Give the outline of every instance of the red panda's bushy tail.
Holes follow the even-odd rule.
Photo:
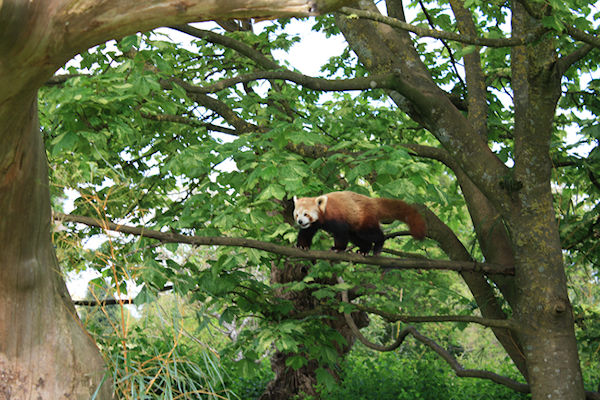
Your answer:
[[[426,234],[426,222],[416,208],[401,200],[384,198],[378,198],[380,199],[375,199],[377,203],[377,214],[380,221],[385,223],[394,220],[399,220],[408,224],[411,235],[416,239],[421,240],[425,238]]]

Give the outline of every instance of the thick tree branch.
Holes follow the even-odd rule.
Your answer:
[[[401,259],[377,256],[367,257],[358,254],[346,253],[339,253],[331,251],[308,251],[288,246],[284,246],[256,240],[243,238],[219,237],[188,236],[170,232],[164,232],[143,228],[117,224],[89,217],[54,213],[54,219],[61,221],[79,223],[112,231],[155,239],[165,243],[182,243],[194,245],[230,246],[252,248],[290,257],[312,260],[342,261],[380,266],[384,268],[393,269],[449,270],[458,271],[477,271],[490,274],[514,274],[514,269],[510,266],[491,265],[487,263],[469,262],[456,262],[443,260]]]
[[[575,63],[583,58],[591,51],[595,48],[592,44],[587,44],[580,47],[576,50],[569,54],[561,58],[557,62],[556,68],[560,77]]]
[[[203,86],[197,86],[186,84],[183,88],[190,93],[214,93],[237,84],[266,79],[277,79],[289,81],[299,84],[309,89],[324,91],[337,91],[364,90],[380,88],[388,88],[392,87],[394,80],[393,74],[378,75],[367,77],[362,77],[351,79],[325,79],[312,77],[291,71],[278,69],[280,70],[276,70],[258,71],[238,76],[233,78],[225,79]]]
[[[91,0],[75,2],[64,0],[54,4],[55,34],[61,38],[63,51],[75,54],[96,44],[119,38],[140,31],[147,31],[159,26],[215,19],[223,19],[257,17],[269,18],[314,15],[318,8],[326,3],[309,0],[229,0],[225,1],[199,0],[185,3],[175,0],[157,2],[146,0],[111,0],[101,1]],[[69,21],[66,27],[61,20]]]
[[[356,17],[367,19],[386,24],[395,28],[411,32],[421,37],[430,37],[439,39],[455,41],[460,43],[491,47],[509,47],[523,45],[534,42],[545,30],[539,29],[528,35],[523,37],[503,38],[486,38],[473,35],[468,35],[451,32],[429,29],[413,25],[394,18],[385,16],[379,13],[362,10],[347,7],[343,7],[338,10],[339,13],[346,15],[351,18]]]
[[[464,55],[465,70],[467,86],[468,110],[468,119],[473,127],[482,137],[487,139],[487,121],[488,107],[486,99],[486,84],[481,64],[480,51],[479,45],[473,52]],[[472,14],[464,5],[464,0],[451,0],[450,3],[457,22],[458,27],[461,34],[472,36],[476,35],[477,31],[474,23]]]
[[[95,45],[141,31],[145,32],[158,27],[199,21],[254,17],[271,18],[314,15],[340,7],[346,0],[198,0],[183,2],[179,0],[156,1],[152,0],[84,0],[80,1],[59,0],[31,2],[13,1],[14,6],[0,16],[0,36],[13,39],[0,42],[0,50],[7,62],[1,65],[7,80],[0,79],[0,87],[7,89],[0,98],[10,98],[21,90],[33,91],[47,80],[54,71],[75,55]],[[12,71],[18,71],[22,79],[19,85],[9,81]]]
[[[441,162],[454,172],[462,188],[477,235],[480,246],[486,259],[506,265],[512,265],[514,261],[512,250],[504,226],[501,222],[501,217],[491,204],[444,149],[412,144],[402,145],[413,151],[416,155],[433,159]],[[460,274],[467,284],[479,307],[482,315],[488,318],[499,319],[506,318],[499,301],[487,279],[480,274],[472,272],[464,272]],[[449,228],[432,213],[427,210],[422,210],[422,214],[426,217],[430,237],[438,242],[447,255],[454,260],[470,260],[471,256]],[[527,377],[527,371],[526,362],[517,336],[512,330],[495,328],[493,330],[496,337],[503,346],[523,376]],[[514,298],[511,278],[497,275],[490,277],[499,287],[509,304],[513,304]]]
[[[449,101],[448,97],[433,80],[430,72],[421,59],[410,37],[404,32],[399,32],[389,25],[360,18],[350,18],[337,14],[336,19],[337,24],[365,67],[374,73],[389,71],[396,73],[397,79],[393,90],[388,93],[396,104],[414,120],[429,130],[452,157],[489,198],[493,198],[497,206],[504,212],[508,212],[510,197],[499,185],[500,180],[506,175],[508,169],[491,151],[486,140],[480,136],[464,115]],[[362,1],[353,3],[368,12],[377,14],[378,10],[372,1]]]

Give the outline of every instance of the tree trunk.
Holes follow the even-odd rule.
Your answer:
[[[95,392],[97,400],[112,398],[111,377],[105,374],[104,363],[94,343],[81,326],[61,276],[51,239],[51,215],[47,163],[37,115],[36,98],[37,89],[61,66],[77,53],[99,43],[161,26],[214,19],[308,15],[341,6],[342,1],[332,0],[236,0],[183,2],[176,0],[87,0],[74,2],[69,0],[0,0],[0,399],[90,399]]]
[[[531,331],[519,335],[527,363],[529,380],[533,399],[583,399],[585,395],[574,331],[574,324],[571,306],[567,292],[566,280],[557,228],[551,202],[546,200],[546,211],[536,215],[521,215],[517,225],[512,225],[511,232],[514,236],[516,282],[516,299],[513,306],[514,318],[524,326],[532,327]]]
[[[507,216],[515,258],[515,299],[512,305],[515,319],[532,328],[531,332],[519,335],[527,362],[529,381],[534,399],[583,399],[585,395],[579,361],[571,306],[567,292],[567,285],[562,255],[562,248],[554,208],[550,182],[552,165],[550,158],[550,145],[557,102],[561,95],[561,76],[557,61],[554,39],[549,36],[529,46],[515,46],[511,52],[511,68],[515,110],[514,145],[515,163],[511,180],[515,187],[506,189],[511,195],[511,210]],[[512,25],[515,35],[522,35],[541,23],[530,16],[517,1],[513,1]]]
[[[105,371],[104,363],[93,341],[85,332],[78,318],[61,276],[51,239],[51,215],[47,164],[37,116],[36,95],[32,93],[0,103],[0,136],[3,140],[0,150],[0,370],[2,374],[0,381],[0,399],[89,399],[98,390],[97,399],[108,399],[112,397],[111,384],[113,379]]]
[[[284,353],[277,350],[271,359],[271,366],[276,375],[274,379],[270,382],[259,400],[286,400],[299,395],[320,398],[314,387],[317,382],[316,377],[316,371],[319,365],[315,360],[310,360],[308,364],[296,370],[286,366],[286,360],[295,354]],[[271,270],[271,283],[283,284],[302,280],[307,274],[307,264],[286,262],[283,269],[273,264]],[[294,306],[294,313],[300,313],[307,312],[316,308],[319,302],[312,294],[313,290],[289,291],[278,289],[278,296],[293,302]],[[345,346],[337,346],[338,354],[342,357],[349,352],[354,343],[355,339],[342,314],[332,311],[328,314],[332,318],[324,319],[323,323],[336,330],[342,335],[347,342]],[[364,312],[357,312],[352,315],[356,323],[360,328],[368,326],[368,318]],[[335,277],[327,280],[317,280],[318,283],[333,285],[337,283]]]
[[[365,67],[372,72],[394,71],[397,75],[397,89],[389,94],[400,108],[435,135],[447,153],[445,163],[458,175],[486,259],[502,263],[513,262],[516,270],[515,278],[493,279],[512,308],[514,317],[525,329],[525,333],[506,334],[495,329],[496,335],[530,384],[534,399],[584,399],[583,381],[580,370],[570,303],[568,297],[559,236],[553,208],[550,178],[549,146],[556,103],[560,95],[560,74],[556,65],[556,55],[551,38],[529,46],[516,46],[511,52],[512,82],[515,106],[515,127],[514,132],[515,166],[510,170],[489,150],[483,125],[477,123],[486,99],[474,97],[486,94],[480,90],[477,75],[469,87],[469,108],[467,119],[454,107],[430,77],[424,65],[418,58],[408,34],[375,22],[337,15],[336,23]],[[523,36],[540,21],[532,21],[515,0],[513,4],[513,35]],[[452,3],[462,28],[469,29],[469,22],[458,0]],[[465,279],[476,299],[481,289],[488,291],[483,280]],[[510,239],[500,230],[491,228],[498,225],[495,213],[507,223],[510,231]],[[484,317],[501,318],[494,308],[479,305]],[[374,3],[361,1],[353,6],[377,13]],[[464,63],[466,68],[477,68],[477,60],[470,59]],[[482,213],[478,205],[484,204],[486,210]],[[493,234],[501,240],[490,240]],[[517,340],[508,343],[514,334]]]

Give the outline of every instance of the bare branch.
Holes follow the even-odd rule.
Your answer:
[[[347,324],[354,335],[362,343],[367,347],[374,350],[383,352],[392,351],[399,347],[410,332],[407,328],[399,332],[398,336],[395,341],[391,344],[386,346],[370,342],[360,331],[358,327],[354,321],[350,313],[343,312],[343,314]],[[342,302],[349,303],[348,293],[347,289],[341,292],[342,298]],[[337,279],[339,283],[344,283],[343,278],[339,277]]]
[[[455,372],[458,377],[470,377],[487,379],[510,388],[515,391],[523,393],[530,393],[530,386],[527,384],[521,383],[510,378],[491,372],[483,370],[465,369],[456,359],[453,355],[433,340],[421,334],[413,327],[408,327],[407,330],[419,341],[427,346],[434,351],[448,363]]]
[[[600,48],[600,37],[593,35],[587,33],[581,30],[570,25],[565,26],[567,32],[575,39],[581,41],[590,45],[597,48]]]
[[[487,379],[499,384],[506,386],[518,392],[527,393],[531,390],[528,384],[524,384],[507,377],[483,370],[465,369],[456,359],[453,355],[433,340],[421,334],[413,327],[409,326],[401,331],[396,339],[391,345],[385,346],[370,342],[359,330],[354,322],[350,313],[344,313],[345,320],[353,334],[367,347],[379,351],[390,351],[399,347],[404,341],[408,334],[412,334],[416,339],[430,348],[443,358],[455,372],[458,377],[473,377]],[[342,300],[348,304],[348,295],[347,291],[342,291]],[[338,278],[338,282],[343,282],[342,278]]]
[[[89,299],[77,300],[73,300],[73,304],[77,306],[94,307],[99,306],[129,304],[133,304],[130,299],[124,299],[108,298],[103,300]],[[173,285],[166,285],[158,291],[162,292],[169,291],[173,289]]]
[[[533,42],[538,39],[540,35],[544,33],[547,29],[539,29],[524,37],[502,38],[486,38],[477,36],[460,34],[452,32],[442,31],[424,28],[407,23],[397,19],[385,16],[379,13],[367,11],[347,7],[343,7],[338,10],[339,13],[344,14],[350,17],[359,17],[383,23],[396,28],[414,33],[422,37],[430,37],[439,39],[455,41],[460,43],[491,47],[510,47],[524,45]]]
[[[529,329],[518,324],[514,321],[509,319],[500,319],[484,318],[476,316],[464,315],[448,315],[426,316],[416,316],[404,315],[386,312],[375,308],[357,304],[349,303],[359,310],[369,313],[379,315],[389,322],[421,323],[430,322],[458,322],[473,323],[488,327],[508,329],[522,331]]]
[[[219,237],[188,236],[171,232],[162,232],[144,228],[115,224],[110,222],[89,217],[54,213],[53,218],[60,221],[73,222],[101,228],[107,230],[140,236],[155,239],[165,243],[182,243],[194,245],[230,246],[252,248],[290,257],[312,260],[344,261],[362,264],[375,265],[390,269],[452,270],[457,271],[476,271],[491,274],[514,274],[514,267],[506,266],[474,262],[458,262],[443,260],[411,259],[401,259],[377,256],[366,256],[350,253],[339,253],[331,251],[308,251],[293,247],[279,245],[272,243],[243,238]]]
[[[468,117],[469,121],[477,132],[483,137],[487,137],[487,122],[488,108],[486,98],[486,85],[481,63],[480,50],[479,46],[476,50],[463,56],[465,67],[466,81],[468,92]],[[457,22],[457,25],[461,34],[472,35],[477,35],[477,31],[473,20],[473,16],[469,10],[465,7],[463,0],[451,0],[450,3]]]
[[[242,118],[224,102],[204,94],[198,93],[190,93],[189,96],[199,104],[215,112],[233,126],[238,133],[254,132],[259,131],[264,131],[264,129],[254,124],[248,122]]]
[[[100,2],[93,0],[80,1],[76,3],[65,0],[53,3],[53,12],[45,11],[56,19],[52,25],[58,38],[54,43],[61,53],[73,54],[88,48],[93,45],[140,31],[147,31],[156,27],[174,24],[219,19],[258,17],[269,18],[287,16],[301,16],[314,15],[317,8],[317,3],[309,0],[264,0],[252,1],[244,0],[214,1],[202,0],[186,3],[176,0],[158,2],[145,0],[109,0]],[[68,21],[66,25],[60,21]]]
[[[587,44],[580,47],[576,50],[569,54],[563,57],[558,60],[556,66],[558,73],[562,76],[569,68],[572,65],[586,56],[589,52],[595,48],[592,44]]]

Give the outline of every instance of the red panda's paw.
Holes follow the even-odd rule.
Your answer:
[[[302,250],[309,250],[309,247],[308,246],[300,245],[296,245],[296,247]]]
[[[368,252],[364,252],[360,250],[357,250],[356,253],[362,256],[366,257],[368,256]]]

